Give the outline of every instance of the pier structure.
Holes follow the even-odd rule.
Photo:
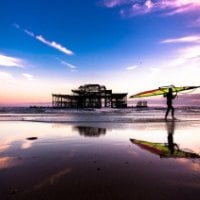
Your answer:
[[[77,89],[72,90],[73,95],[63,94],[52,94],[52,106],[55,108],[101,108],[105,107],[118,108],[123,108],[127,107],[127,93],[112,93],[112,90],[107,90],[105,86],[97,84],[87,84],[81,86]]]
[[[138,101],[136,107],[139,108],[147,108],[148,106],[147,105],[147,101]]]

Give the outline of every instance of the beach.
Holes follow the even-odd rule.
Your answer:
[[[164,109],[144,109],[138,110],[134,108],[126,109],[66,110],[58,110],[46,109],[41,112],[37,112],[28,110],[21,112],[18,110],[7,110],[0,114],[0,192],[1,200],[8,199],[78,199],[186,199],[194,200],[199,199],[200,193],[200,109],[194,108],[176,109],[176,120],[170,120],[166,121],[163,119],[165,111]],[[146,146],[140,142],[144,141],[150,145],[160,144],[165,149],[164,153],[154,147]],[[168,147],[169,151],[165,152]],[[175,153],[179,150],[179,154]]]
[[[0,200],[200,200],[200,33],[200,0],[58,0],[45,1],[37,0],[2,0],[0,12],[1,22],[0,55]]]

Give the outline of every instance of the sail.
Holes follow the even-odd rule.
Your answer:
[[[200,87],[200,86],[187,86],[177,87],[168,86],[164,87],[161,87],[157,89],[141,92],[130,96],[130,98],[136,98],[147,97],[161,95],[166,94],[168,92],[169,88],[172,88],[172,91],[177,93],[178,92],[182,92],[180,91],[195,89],[199,87]]]
[[[130,141],[134,144],[138,145],[139,147],[148,151],[154,154],[158,155],[163,158],[200,158],[200,155],[195,153],[179,149],[178,147],[174,147],[173,152],[169,144],[165,143],[156,143],[145,141],[133,139],[130,139]]]

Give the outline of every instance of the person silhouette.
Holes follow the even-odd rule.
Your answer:
[[[175,99],[177,95],[173,95],[172,87],[171,89],[170,87],[168,91],[165,95],[164,93],[164,97],[168,98],[167,99],[167,108],[165,116],[165,120],[167,120],[168,115],[170,110],[171,110],[172,119],[175,119],[174,114],[173,99]]]
[[[167,140],[168,138],[168,148],[171,156],[172,155],[173,155],[176,147],[177,150],[179,150],[179,148],[177,144],[175,143],[174,142],[173,138],[175,126],[175,121],[170,121],[166,122],[168,134]]]

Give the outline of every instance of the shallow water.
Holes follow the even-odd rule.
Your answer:
[[[138,122],[136,123],[142,122],[140,123],[147,122],[163,122],[166,109],[164,108],[155,108],[139,109],[135,108],[119,109],[103,108],[105,109],[62,109],[64,110],[58,109],[52,109],[37,110],[28,108],[19,110],[21,109],[10,109],[0,114],[0,121],[26,121],[49,122],[65,122],[69,123],[82,122],[95,122],[100,123],[98,122],[113,123],[131,123]],[[175,111],[175,115],[178,121],[200,121],[200,108],[177,108]],[[169,113],[169,118],[171,117]]]
[[[123,122],[123,116],[121,116],[121,122],[113,123],[99,122],[82,120],[74,120],[73,123],[47,123],[27,121],[0,121],[0,193],[1,199],[93,199],[199,199],[200,191],[200,158],[178,158],[171,154],[167,157],[163,157],[131,142],[130,139],[134,139],[157,143],[168,144],[170,143],[177,144],[180,149],[188,152],[192,152],[199,156],[200,152],[200,122],[197,117],[193,120],[184,120],[170,121],[166,122],[157,120],[151,121],[148,117],[143,115],[143,119],[149,119],[133,123]],[[96,116],[89,114],[90,118]]]

